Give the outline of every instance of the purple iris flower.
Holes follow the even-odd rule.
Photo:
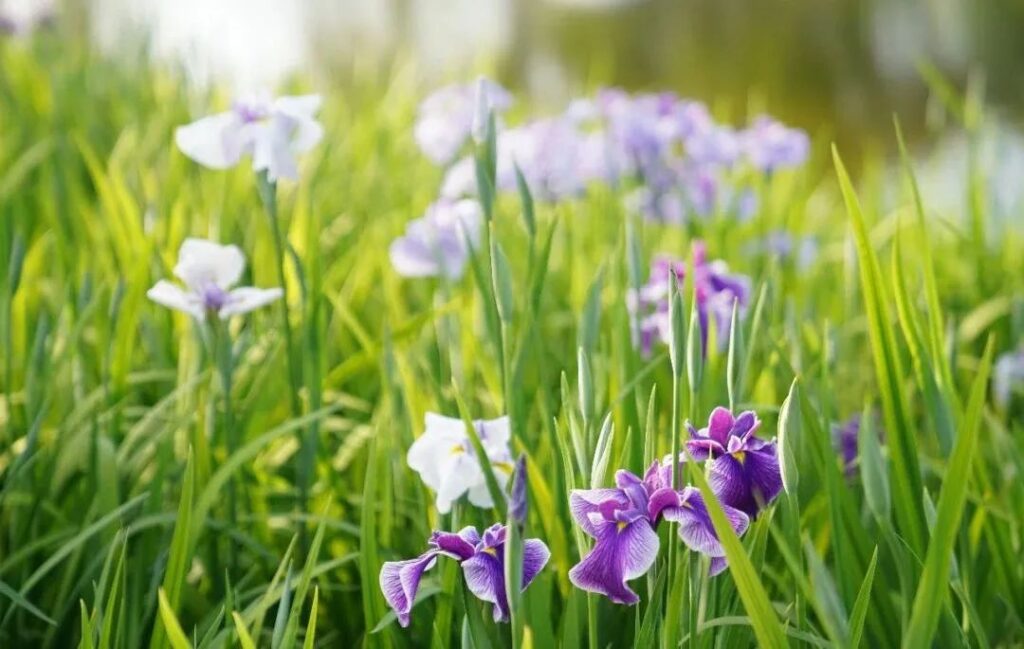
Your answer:
[[[694,269],[694,278],[703,349],[706,353],[709,318],[714,318],[720,348],[727,344],[733,304],[737,302],[742,314],[750,301],[751,284],[749,277],[729,273],[727,264],[719,259],[708,263],[704,243],[696,240],[693,245]],[[649,355],[655,342],[660,341],[667,345],[671,337],[669,318],[670,286],[671,273],[675,273],[679,286],[683,285],[689,269],[685,260],[662,256],[654,260],[648,282],[637,291],[631,290],[627,296],[627,305],[637,322],[638,338],[637,345],[645,356]]]
[[[856,474],[856,462],[858,455],[858,442],[861,420],[860,414],[854,414],[845,421],[839,424],[833,424],[831,428],[833,444],[842,459],[845,475],[850,478]]]
[[[639,601],[637,594],[627,586],[627,581],[641,576],[648,571],[656,559],[660,544],[656,529],[662,519],[677,522],[680,539],[691,549],[711,557],[711,576],[716,575],[725,568],[724,551],[719,541],[701,495],[697,489],[688,486],[678,491],[671,488],[671,465],[654,462],[643,479],[626,470],[619,470],[615,475],[616,488],[573,490],[570,495],[570,512],[585,533],[596,540],[592,550],[568,572],[570,580],[579,589],[604,595],[616,603],[631,605]],[[723,504],[726,515],[737,534],[742,536],[749,523],[747,514]]]
[[[778,495],[783,488],[775,440],[765,441],[755,435],[761,423],[753,411],[746,411],[734,417],[731,411],[722,407],[716,407],[711,414],[707,427],[697,430],[687,421],[691,439],[686,442],[687,449],[694,460],[708,462],[710,486],[723,503],[740,510],[753,518]]]
[[[410,614],[423,574],[434,566],[439,556],[445,556],[460,562],[469,589],[478,598],[493,605],[494,621],[508,621],[509,613],[504,573],[504,546],[506,538],[506,527],[500,523],[490,526],[481,536],[475,527],[468,526],[456,533],[434,531],[428,543],[431,548],[415,559],[385,562],[380,572],[379,583],[387,603],[394,610],[401,625],[407,627],[410,621]],[[523,547],[522,587],[524,591],[546,564],[550,556],[548,547],[538,539],[524,539]]]

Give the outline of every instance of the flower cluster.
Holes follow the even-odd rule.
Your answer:
[[[693,243],[693,277],[702,341],[702,349],[706,350],[710,318],[714,319],[719,345],[726,345],[734,302],[744,312],[750,300],[751,284],[746,276],[730,273],[727,265],[723,260],[707,261],[705,245],[700,240]],[[637,290],[630,290],[627,296],[627,305],[636,323],[637,339],[635,343],[645,356],[650,354],[655,342],[669,343],[671,339],[671,330],[669,317],[671,274],[675,274],[679,287],[689,277],[688,261],[662,256],[653,261],[649,281]]]
[[[716,575],[726,568],[725,554],[700,491],[690,485],[678,490],[672,488],[673,461],[671,457],[661,462],[654,462],[642,478],[622,469],[616,473],[616,488],[575,490],[570,495],[570,506],[573,517],[587,535],[595,539],[592,549],[568,574],[572,583],[581,589],[607,596],[612,602],[634,605],[639,599],[626,583],[646,573],[656,560],[660,544],[656,530],[661,519],[677,522],[680,539],[690,549],[710,557],[710,575]],[[760,423],[753,412],[744,412],[736,418],[725,408],[716,408],[707,427],[699,430],[691,428],[687,449],[695,461],[708,463],[709,483],[734,531],[741,536],[761,509],[777,496],[782,486],[774,441],[768,443],[754,435]]]
[[[668,93],[632,95],[615,88],[602,90],[592,98],[574,100],[562,113],[503,129],[497,136],[497,188],[509,191],[515,187],[514,166],[518,165],[536,196],[553,202],[580,194],[591,183],[618,184],[637,181],[639,185],[626,201],[654,220],[679,223],[689,214],[704,216],[719,210],[730,210],[741,216],[751,213],[753,195],[749,188],[730,187],[732,172],[748,168],[765,174],[804,163],[809,151],[809,139],[803,131],[789,128],[766,116],[757,117],[748,128],[739,130],[717,123],[703,104]],[[415,133],[425,155],[446,166],[465,142],[472,111],[468,86],[453,86],[439,90],[423,102]],[[453,198],[475,195],[474,161],[468,155],[450,165],[443,183],[442,195]],[[509,104],[508,94],[494,84],[490,93],[490,106],[499,111]],[[455,107],[446,111],[439,110],[444,103]],[[438,147],[438,140],[453,144]]]
[[[506,526],[495,523],[480,535],[475,527],[466,527],[456,533],[434,531],[428,543],[430,548],[415,559],[384,562],[379,578],[380,587],[388,604],[396,613],[399,622],[404,628],[409,625],[410,615],[423,573],[434,566],[438,557],[445,556],[460,562],[468,589],[481,600],[493,604],[494,621],[508,621],[509,613],[504,566],[505,556]],[[523,543],[523,562],[521,589],[525,590],[546,564],[551,553],[544,543],[537,539],[525,539]]]
[[[239,247],[232,245],[226,246],[202,239],[189,238],[182,243],[174,273],[185,285],[184,289],[166,280],[159,280],[146,294],[153,302],[190,314],[199,321],[204,321],[209,313],[224,319],[251,311],[280,298],[283,291],[279,288],[264,289],[251,287],[232,288],[239,280],[245,267],[245,258]]]
[[[466,430],[466,424],[460,419],[427,413],[425,417],[425,432],[410,446],[406,462],[436,494],[436,507],[441,514],[449,513],[454,502],[467,492],[470,503],[478,507],[488,508],[494,505],[486,483],[484,473]],[[513,460],[509,447],[510,434],[508,416],[491,420],[478,420],[473,423],[500,487],[504,488],[513,472]]]

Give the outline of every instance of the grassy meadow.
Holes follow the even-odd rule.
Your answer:
[[[229,95],[188,87],[174,71],[97,58],[84,44],[55,32],[0,44],[0,647],[476,647],[1019,647],[1024,641],[1024,429],[1020,394],[1001,404],[990,395],[993,363],[1020,343],[1024,326],[1024,233],[1020,217],[991,219],[985,171],[972,156],[961,171],[969,201],[954,213],[936,213],[918,192],[910,156],[861,159],[815,138],[807,164],[756,180],[757,210],[745,221],[721,212],[677,226],[650,222],[624,209],[624,188],[597,184],[578,197],[551,203],[517,191],[499,193],[468,269],[460,279],[404,278],[393,270],[388,246],[436,197],[443,172],[421,155],[412,136],[418,103],[425,92],[406,65],[281,89],[322,93],[323,140],[301,159],[299,180],[267,185],[245,161],[229,171],[205,170],[174,147],[174,128],[230,105]],[[718,508],[710,512],[730,566],[720,577],[707,577],[707,558],[685,552],[669,525],[660,527],[662,553],[649,575],[631,582],[640,604],[627,607],[575,588],[566,575],[590,546],[568,508],[570,489],[611,486],[616,468],[637,472],[674,450],[687,420],[703,427],[715,405],[757,412],[765,439],[778,436],[786,489],[737,539]],[[484,529],[510,516],[503,498],[487,509],[460,501],[445,515],[405,458],[429,411],[468,420],[510,416],[513,455],[527,457],[527,514],[513,536],[543,539],[551,558],[522,596],[511,598],[512,623],[492,623],[489,606],[468,595],[456,563],[444,560],[424,576],[409,628],[399,626],[378,585],[383,563],[421,555],[432,530]],[[628,293],[645,281],[656,253],[687,257],[699,238],[709,255],[752,279],[751,304],[726,330],[712,326],[704,357],[683,284],[683,341],[642,354],[633,345]],[[147,289],[172,274],[181,242],[189,236],[238,245],[248,260],[241,284],[285,288],[286,298],[239,318],[204,324],[147,300]],[[932,82],[952,127],[974,138],[985,119],[981,95]],[[833,444],[832,425],[863,412],[858,459],[848,471]],[[758,243],[779,230],[817,242],[812,260],[776,255]],[[690,462],[687,479],[708,495],[704,472]],[[530,113],[522,96],[510,115]]]

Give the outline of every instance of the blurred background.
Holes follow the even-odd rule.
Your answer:
[[[848,141],[890,142],[892,115],[898,112],[911,138],[922,136],[928,117],[928,91],[919,71],[921,65],[932,65],[961,87],[972,73],[985,83],[985,98],[1014,114],[1024,103],[1024,4],[1018,0],[665,0],[95,0],[90,3],[92,36],[107,52],[116,53],[145,36],[154,57],[183,64],[189,75],[201,83],[215,78],[236,87],[273,86],[292,73],[330,70],[342,74],[354,65],[387,64],[399,57],[413,61],[425,85],[471,76],[483,66],[496,71],[500,80],[513,89],[528,91],[536,103],[556,111],[572,96],[595,85],[620,85],[631,90],[672,90],[710,103],[716,110],[743,117],[751,103],[787,122]]]
[[[379,70],[383,78],[396,70],[412,75],[424,92],[445,82],[469,79],[486,70],[541,111],[560,111],[571,98],[600,86],[617,85],[630,90],[668,90],[707,102],[722,120],[740,123],[762,110],[810,132],[819,142],[835,141],[851,161],[896,151],[891,118],[897,113],[915,153],[927,160],[921,179],[939,195],[959,191],[944,180],[950,172],[961,178],[966,145],[950,126],[927,74],[945,79],[951,91],[962,93],[970,83],[984,95],[990,134],[981,148],[993,172],[1014,179],[1024,172],[1024,149],[1016,127],[1024,104],[1024,2],[1017,0],[595,0],[71,0],[80,10],[82,27],[99,50],[112,57],[135,57],[141,47],[155,60],[181,69],[196,85],[222,84],[233,90],[273,89],[289,78],[311,78],[319,91],[341,90],[350,75]],[[0,0],[5,13],[16,21],[47,14],[46,0]]]

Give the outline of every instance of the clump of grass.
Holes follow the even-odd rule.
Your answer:
[[[717,215],[679,227],[643,222],[624,212],[620,192],[603,186],[557,204],[534,203],[523,181],[518,194],[495,196],[483,240],[463,280],[402,280],[391,270],[387,245],[433,198],[441,174],[418,154],[410,132],[418,93],[398,76],[358,80],[326,96],[323,145],[305,158],[300,182],[279,184],[274,194],[246,168],[205,173],[172,147],[172,129],[225,98],[196,94],[160,70],[96,60],[80,45],[43,34],[29,42],[0,44],[0,485],[0,645],[57,647],[366,646],[726,646],[1016,646],[1024,637],[1024,575],[1020,563],[1024,494],[1016,474],[1024,468],[1018,403],[996,407],[985,395],[994,354],[1019,342],[1024,240],[1019,230],[989,222],[978,168],[964,169],[973,197],[964,220],[930,213],[906,155],[897,169],[907,187],[896,209],[886,211],[868,172],[858,193],[838,154],[819,147],[804,170],[779,174],[759,187],[762,209],[746,223]],[[632,610],[581,593],[565,577],[589,543],[574,528],[566,497],[570,488],[609,485],[610,467],[639,471],[677,446],[683,419],[699,421],[717,404],[758,411],[768,432],[783,426],[788,491],[739,538],[730,535],[715,505],[710,510],[732,568],[713,580],[698,559],[681,551],[636,587],[642,602]],[[419,554],[431,530],[507,519],[501,498],[492,512],[466,507],[442,517],[404,458],[428,410],[470,419],[510,414],[514,448],[529,464],[527,531],[549,545],[552,560],[514,607],[512,627],[492,624],[477,601],[464,595],[455,565],[438,567],[423,583],[410,630],[400,632],[377,587],[382,563]],[[756,282],[752,308],[732,318],[730,344],[698,355],[694,319],[679,319],[679,349],[656,348],[648,359],[634,349],[627,297],[656,251],[685,256],[695,238]],[[229,381],[194,323],[147,302],[144,292],[168,271],[186,235],[237,243],[251,259],[244,278],[257,287],[285,283],[285,310],[267,310],[230,323]],[[822,250],[809,268],[750,247],[765,233],[780,229],[817,236]],[[866,410],[855,473],[847,475],[828,435],[833,422]],[[976,132],[981,103],[944,94],[970,136]],[[701,471],[691,472],[696,485],[708,493]]]

